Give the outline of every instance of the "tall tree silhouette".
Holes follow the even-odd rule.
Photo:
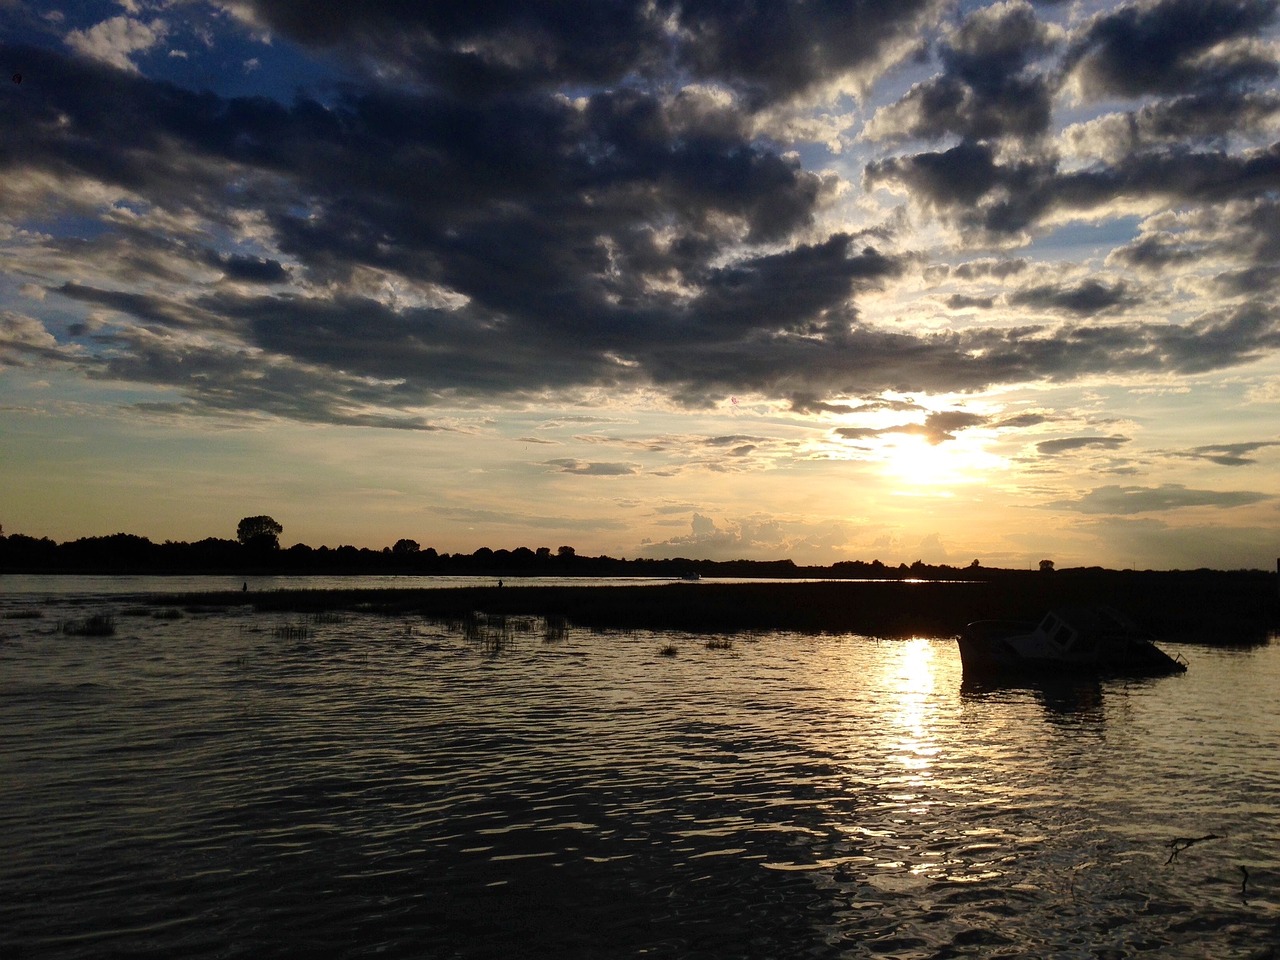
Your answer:
[[[274,550],[279,548],[279,536],[283,531],[283,527],[272,517],[265,515],[241,518],[237,528],[237,538],[244,546],[258,550]]]

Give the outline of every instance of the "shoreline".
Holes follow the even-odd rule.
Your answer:
[[[952,636],[971,621],[985,619],[1037,620],[1050,608],[1075,605],[1112,606],[1164,642],[1197,642],[1223,646],[1265,643],[1280,623],[1280,601],[1272,579],[1267,592],[1251,578],[1223,583],[1221,578],[1201,578],[1199,585],[1168,577],[1108,576],[1073,577],[1056,574],[1012,581],[952,582],[922,581],[851,581],[739,583],[678,583],[638,586],[521,586],[516,579],[507,585],[430,588],[285,589],[148,595],[146,601],[157,606],[253,606],[258,612],[310,612],[344,610],[456,620],[477,611],[492,615],[557,617],[583,629],[677,631],[698,634],[725,634],[780,630],[807,634],[854,633],[885,637]]]

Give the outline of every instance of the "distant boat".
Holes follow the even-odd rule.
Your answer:
[[[689,572],[681,575],[680,579],[683,581],[698,581],[701,579],[701,575],[696,572]]]
[[[1038,624],[996,620],[978,621],[968,624],[958,640],[964,675],[968,677],[1020,674],[1053,675],[1068,673],[1085,673],[1143,675],[1161,675],[1185,672],[1187,665],[1181,658],[1171,657],[1156,646],[1150,637],[1116,611],[1103,607],[1058,609],[1047,613]]]

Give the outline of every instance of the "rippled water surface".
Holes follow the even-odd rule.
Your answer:
[[[695,636],[574,632],[549,640],[536,619],[490,642],[421,620],[354,615],[317,623],[235,609],[166,619],[104,599],[116,619],[114,637],[59,634],[58,622],[99,608],[11,595],[0,606],[0,949],[4,957],[518,957],[1271,957],[1280,947],[1280,649],[1181,648],[1192,668],[1184,677],[1059,688],[964,688],[953,642],[761,634],[713,650]],[[1172,842],[1209,836],[1172,859]]]

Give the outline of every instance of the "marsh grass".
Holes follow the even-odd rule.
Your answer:
[[[273,638],[285,640],[306,640],[310,635],[310,627],[304,622],[300,622],[293,624],[279,624],[273,628],[272,633]]]
[[[125,608],[120,611],[120,617],[126,617],[139,618],[152,616],[152,611],[150,607],[146,606],[131,606]]]
[[[166,608],[152,613],[153,618],[159,620],[167,620],[169,621],[182,619],[184,615],[180,609],[176,608]]]
[[[544,642],[554,642],[564,640],[568,634],[568,618],[558,614],[548,614],[543,619],[543,627],[542,636]]]
[[[306,621],[313,625],[332,625],[344,622],[343,616],[335,611],[318,611],[310,614],[306,617]]]
[[[22,610],[6,612],[3,616],[3,619],[12,620],[42,619],[44,615],[43,611],[36,609],[30,609],[26,610]]]
[[[733,640],[727,637],[709,638],[705,643],[705,648],[709,650],[728,650],[733,648]]]
[[[678,653],[678,648],[673,644],[668,644],[659,649],[659,655],[667,657],[675,657]]]
[[[487,655],[497,655],[514,642],[516,624],[529,624],[528,620],[511,618],[504,614],[488,614],[478,611],[471,611],[458,620],[451,621],[450,628],[461,632],[465,639],[478,644]]]
[[[85,636],[100,637],[111,636],[115,634],[115,619],[112,615],[96,614],[82,620],[76,620],[58,621],[58,632],[70,636]]]

